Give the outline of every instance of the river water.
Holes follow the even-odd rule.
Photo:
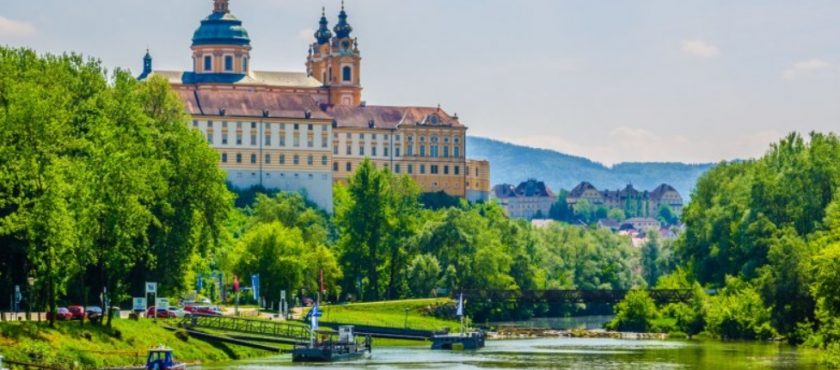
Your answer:
[[[808,356],[792,347],[773,344],[703,342],[684,341],[654,341],[607,339],[561,338],[540,338],[536,339],[488,341],[485,348],[477,351],[433,351],[425,347],[376,347],[375,342],[371,358],[357,361],[327,364],[292,364],[290,355],[284,355],[201,367],[202,370],[232,369],[245,370],[281,369],[291,367],[303,369],[346,368],[383,369],[508,369],[523,368],[588,369],[709,369],[717,370],[730,369],[818,369],[812,355]]]

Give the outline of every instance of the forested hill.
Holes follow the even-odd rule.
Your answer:
[[[472,159],[488,159],[491,163],[491,181],[493,185],[503,183],[517,184],[529,178],[534,178],[545,181],[553,190],[565,189],[569,190],[582,181],[588,181],[600,189],[619,189],[631,182],[637,189],[651,190],[662,183],[667,183],[675,187],[684,198],[688,198],[698,178],[714,164],[654,163],[621,163],[611,167],[580,157],[565,154],[551,150],[534,148],[478,137],[467,137],[467,156]]]

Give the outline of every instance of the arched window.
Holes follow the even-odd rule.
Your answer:
[[[342,73],[343,81],[351,81],[352,79],[352,70],[350,66],[344,66],[342,70]]]
[[[242,62],[242,66],[243,72],[248,72],[248,59],[247,57],[243,57]]]
[[[207,72],[212,72],[212,56],[210,55],[205,55],[204,58],[204,71]]]

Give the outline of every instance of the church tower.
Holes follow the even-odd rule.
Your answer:
[[[314,36],[316,40],[310,47],[306,65],[308,74],[321,82],[325,87],[329,88],[330,104],[337,105],[357,106],[361,104],[361,90],[360,75],[361,59],[357,40],[350,36],[353,29],[347,21],[348,16],[346,12],[343,0],[339,16],[339,20],[333,30],[334,34],[330,32],[324,9],[319,23],[319,27]]]
[[[240,21],[229,11],[229,0],[214,0],[213,12],[201,22],[200,26],[195,32],[192,40],[193,62],[193,70],[197,78],[203,80],[233,81],[243,78],[249,71],[251,46],[248,34]]]

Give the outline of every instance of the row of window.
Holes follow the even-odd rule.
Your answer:
[[[324,124],[319,125],[311,124],[305,124],[307,131],[314,131],[315,126],[319,126],[322,132],[327,131],[329,126]],[[265,122],[261,124],[263,124],[266,131],[270,131],[274,125],[279,125],[281,129],[284,129],[287,124],[283,123],[277,123]],[[295,123],[290,125],[297,131],[301,129],[302,124]],[[237,129],[243,129],[243,122],[237,121],[235,125]],[[229,121],[221,121],[221,128],[228,128]],[[211,120],[207,122],[206,128],[212,128],[214,125],[214,121]],[[199,120],[193,120],[193,127],[199,128],[200,124]],[[255,129],[257,128],[257,122],[252,121],[250,124],[250,128]]]
[[[214,59],[212,55],[204,55],[203,64],[203,71],[206,73],[210,73],[214,71]],[[226,72],[234,72],[234,55],[225,55],[223,58],[223,70]],[[242,57],[242,72],[248,72],[248,57]]]
[[[428,165],[429,174],[441,174],[441,169],[443,175],[450,175],[450,165]],[[406,164],[404,169],[406,174],[414,174],[415,164]],[[426,164],[417,164],[418,174],[427,174],[427,168]],[[403,166],[400,164],[394,164],[393,171],[398,174],[403,173]],[[460,175],[460,166],[455,165],[451,167],[453,175]],[[346,172],[352,172],[353,168],[352,162],[346,162],[344,167]],[[340,162],[333,162],[333,171],[338,172],[340,168]],[[389,163],[382,164],[384,169],[389,169]]]
[[[264,174],[265,178],[271,178],[273,173],[269,172],[265,172]],[[310,173],[305,177],[311,180],[315,179],[314,174]],[[328,180],[328,174],[323,174],[320,176],[322,180]],[[236,178],[242,178],[243,176],[242,172],[236,172]],[[286,177],[286,173],[280,172],[276,174],[282,178]],[[297,178],[301,177],[299,173],[292,173],[293,177],[297,179]],[[251,172],[251,177],[257,178],[257,172]]]
[[[278,154],[276,163],[283,165],[287,163],[287,159],[285,154]],[[301,156],[296,154],[291,157],[291,164],[296,165],[301,165]],[[315,164],[315,158],[312,154],[311,155],[306,156],[306,164],[311,166]],[[265,154],[263,160],[263,164],[272,164],[272,158],[271,154]],[[243,163],[243,155],[237,152],[234,156],[235,163]],[[329,162],[329,157],[325,155],[321,156],[320,163],[323,166],[327,166]],[[229,163],[229,158],[228,153],[224,152],[221,155],[221,163]],[[258,155],[253,153],[250,156],[250,164],[257,164]]]
[[[429,145],[428,156],[432,158],[450,158],[450,146]],[[417,156],[422,157],[426,157],[427,151],[427,145],[419,145]],[[358,145],[358,151],[354,154],[361,156],[367,156],[365,145]],[[460,146],[456,146],[452,148],[452,157],[457,158],[461,157]],[[370,157],[378,157],[378,146],[374,144],[371,148]],[[345,146],[345,155],[353,155],[353,146],[349,144]],[[414,156],[414,146],[406,146],[406,156]],[[394,147],[394,157],[401,157],[401,147]],[[389,147],[383,147],[382,156],[389,157]],[[338,156],[339,153],[339,149],[337,145],[333,149],[333,153]]]
[[[430,136],[429,141],[433,143],[437,143],[441,141],[441,140],[438,136]],[[365,140],[366,134],[364,133],[358,133],[358,140]],[[441,139],[444,143],[450,143],[450,136],[445,136]],[[460,143],[460,137],[455,136],[451,140],[456,144]],[[410,142],[414,141],[414,135],[408,135],[406,139]],[[372,140],[377,140],[377,133],[371,133],[370,136]],[[345,135],[346,139],[352,139],[352,133],[348,132]],[[419,139],[420,142],[425,142],[426,137],[420,134]],[[395,135],[395,139],[398,143],[401,139],[401,135],[400,134]],[[390,137],[385,133],[383,137],[386,141]],[[334,138],[337,139],[339,138],[339,134],[334,132]]]
[[[269,133],[265,133],[263,141],[263,145],[268,147],[273,145],[272,135]],[[301,147],[301,135],[293,135],[293,147]],[[226,135],[222,135],[221,141],[221,145],[228,145],[230,142],[230,132],[227,132]],[[315,144],[315,140],[314,137],[306,137],[306,147],[310,148],[314,148]],[[286,139],[285,135],[280,135],[277,142],[277,146],[282,147],[286,147]],[[241,133],[237,133],[235,139],[235,145],[243,145],[243,136]],[[326,136],[321,136],[320,143],[321,148],[328,148],[328,140]],[[214,144],[214,136],[212,131],[207,133],[207,140],[209,144]],[[257,145],[257,135],[250,135],[250,145],[255,146]]]

